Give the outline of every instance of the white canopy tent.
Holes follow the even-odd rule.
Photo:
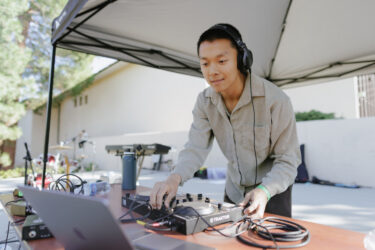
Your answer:
[[[231,23],[239,29],[245,42],[254,55],[253,72],[280,86],[290,86],[331,80],[375,71],[375,33],[371,30],[375,22],[375,0],[369,0],[253,0],[94,0],[70,0],[60,15],[54,20],[52,37],[53,51],[49,89],[49,100],[47,104],[47,121],[44,154],[44,165],[47,159],[55,57],[56,47],[64,48],[121,60],[190,75],[201,76],[198,59],[196,55],[196,43],[200,34],[215,23]]]

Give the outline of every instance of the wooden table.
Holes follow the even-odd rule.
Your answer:
[[[351,249],[364,249],[363,241],[365,234],[318,224],[295,219],[286,218],[307,228],[310,232],[311,238],[310,243],[299,249],[311,249],[315,250],[332,249]],[[252,248],[240,242],[235,238],[226,238],[214,232],[203,232],[190,235],[183,235],[176,232],[157,232],[163,235],[196,243],[203,245],[210,246],[219,249],[258,249],[260,248]],[[112,185],[111,191],[101,197],[108,199],[110,205],[109,207],[114,216],[117,218],[126,212],[126,209],[121,206],[121,198],[126,192],[121,190],[121,185]],[[23,241],[23,247],[26,249],[64,249],[62,245],[54,238],[48,238],[50,239],[35,240],[27,242]],[[132,224],[122,224],[121,226],[125,233],[140,226],[134,223]],[[132,192],[133,193],[148,195],[150,188],[142,187],[137,187],[137,190]],[[17,234],[21,239],[21,228],[20,226],[15,229]],[[267,245],[272,245],[272,241],[264,241],[260,243]],[[271,216],[269,213],[264,216]],[[284,219],[286,217],[277,216]],[[282,243],[277,244],[282,245]]]

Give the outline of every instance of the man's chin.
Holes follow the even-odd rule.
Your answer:
[[[212,86],[211,84],[211,87],[215,92],[220,93],[221,93],[222,89],[221,87],[217,86]]]

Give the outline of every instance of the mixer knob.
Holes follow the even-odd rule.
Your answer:
[[[188,201],[186,200],[188,199],[183,199],[182,201],[183,203]]]
[[[201,193],[199,194],[198,195],[198,200],[202,200],[203,195]]]
[[[190,193],[186,193],[186,197],[188,200],[191,196],[191,194]]]
[[[176,200],[176,206],[179,204],[180,200]]]
[[[218,209],[221,210],[222,208],[222,203],[218,203]]]
[[[206,203],[210,203],[210,200],[207,196],[205,200]]]
[[[192,202],[193,200],[192,196],[191,198],[190,196],[188,199],[189,202]]]

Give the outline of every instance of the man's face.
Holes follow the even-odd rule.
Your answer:
[[[237,67],[237,51],[232,45],[230,40],[226,39],[217,39],[213,41],[205,41],[200,44],[199,50],[199,54],[201,69],[204,76],[206,80],[215,91],[220,93],[226,91],[230,90],[231,87],[234,87],[234,83],[239,79],[241,79],[241,74]]]

